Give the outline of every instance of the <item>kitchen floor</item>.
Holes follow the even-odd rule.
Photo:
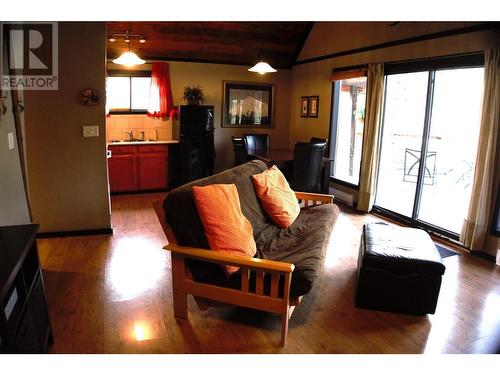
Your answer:
[[[163,198],[165,193],[112,195],[112,214],[113,235],[39,239],[39,248],[55,341],[50,353],[492,353],[500,348],[500,268],[483,259],[465,254],[445,258],[446,272],[444,276],[436,314],[420,317],[358,309],[354,307],[356,279],[356,263],[362,223],[385,220],[373,215],[362,214],[343,206],[331,238],[322,274],[309,294],[305,296],[291,318],[286,349],[279,346],[280,316],[241,308],[224,307],[200,311],[189,296],[189,321],[176,321],[173,315],[170,264],[170,254],[162,249],[166,241],[151,204]]]

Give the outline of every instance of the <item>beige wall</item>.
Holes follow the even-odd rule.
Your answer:
[[[0,105],[0,226],[27,224],[30,223],[30,219],[22,173],[21,163],[17,141],[12,95],[12,91],[6,91],[2,94],[5,98],[4,104],[7,108],[6,114],[2,114],[2,108]],[[14,140],[14,148],[10,151],[8,145],[8,133],[12,133]],[[2,56],[4,60],[1,65],[4,70],[7,66],[7,50],[6,47]],[[3,74],[0,70],[0,80]]]
[[[500,33],[496,30],[471,33],[413,43],[344,56],[295,66],[292,70],[291,84],[290,123],[290,146],[299,141],[304,141],[315,135],[328,136],[330,118],[332,85],[329,79],[333,68],[346,67],[370,63],[396,61],[480,51],[489,48],[500,46]],[[358,48],[362,42],[358,42],[357,33],[367,34],[364,23],[339,23],[333,22],[331,23],[316,23],[313,28],[303,48],[298,60],[299,61],[314,57],[311,53],[316,52],[320,56],[339,51],[335,47],[331,50],[326,49],[329,40],[336,40],[346,50],[351,49],[342,39],[353,39],[353,48]],[[300,96],[320,95],[320,109],[318,118],[300,118]],[[410,36],[408,31],[400,36],[395,35],[392,39],[399,39]],[[339,29],[339,24],[347,24],[343,33]],[[373,41],[379,40],[375,36]],[[362,24],[363,28],[356,25]],[[445,27],[450,23],[444,23]]]
[[[268,133],[270,137],[271,148],[287,148],[289,141],[289,127],[290,79],[291,71],[282,69],[272,74],[261,75],[247,71],[248,67],[244,66],[217,64],[194,63],[184,62],[169,62],[174,106],[185,104],[182,99],[184,87],[190,85],[200,85],[204,91],[207,105],[213,105],[215,113],[215,143],[216,151],[215,170],[220,171],[234,166],[234,159],[231,140],[231,136],[240,136],[244,133]],[[273,83],[275,88],[274,125],[273,129],[258,129],[246,128],[242,129],[226,128],[221,128],[221,123],[223,88],[224,80],[263,83]],[[178,122],[174,119],[172,135],[175,140],[178,136]],[[108,69],[120,69],[116,64],[108,64]],[[148,63],[135,69],[151,69]]]
[[[470,33],[418,42],[360,53],[294,66],[292,70],[291,83],[290,116],[290,148],[296,141],[306,141],[312,136],[328,136],[330,123],[332,85],[329,78],[333,68],[346,67],[370,63],[374,63],[406,60],[471,52],[500,47],[500,34],[498,29],[486,31]],[[351,23],[333,22],[315,23],[299,56],[298,61],[382,42],[385,37],[396,40],[457,27],[449,23],[435,24],[430,22],[426,29],[417,23],[411,23],[392,29],[391,35],[382,28],[388,28],[382,23],[373,23],[373,31],[366,27],[368,23],[355,22]],[[300,96],[319,95],[320,100],[319,118],[300,118]],[[491,236],[488,240],[487,251],[493,255],[499,242]],[[334,186],[351,194],[357,199],[357,191],[349,188]],[[471,23],[458,23],[459,27],[467,26]]]
[[[110,228],[110,211],[107,179],[104,100],[106,23],[72,23],[64,22],[59,24],[59,91],[25,91],[25,113],[27,168],[33,221],[41,225],[41,232],[65,231]],[[86,107],[79,104],[80,91],[89,87],[97,89],[101,96],[98,106]],[[99,125],[99,137],[83,138],[81,128],[85,125]]]
[[[216,152],[215,169],[219,171],[233,166],[234,162],[231,139],[232,136],[239,136],[245,133],[268,133],[270,137],[271,148],[286,148],[288,144],[289,128],[290,76],[291,70],[281,70],[272,74],[261,75],[247,71],[248,67],[244,66],[175,62],[171,62],[170,66],[174,105],[184,104],[182,100],[183,92],[185,86],[198,84],[204,89],[207,105],[214,105],[215,117],[215,142]],[[270,129],[246,129],[221,128],[223,85],[223,80],[271,83],[275,84],[274,128]],[[178,133],[178,128],[174,127],[174,134]]]

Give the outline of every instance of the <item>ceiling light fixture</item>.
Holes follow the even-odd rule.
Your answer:
[[[260,61],[252,67],[247,70],[249,71],[258,73],[262,75],[266,73],[272,73],[278,71],[275,69],[266,62],[262,61]]]
[[[130,51],[128,51],[124,53],[118,58],[113,60],[113,63],[130,67],[132,66],[144,64],[145,62],[146,61],[140,58],[134,53]]]
[[[128,67],[144,64],[145,62],[146,61],[138,57],[135,53],[130,50],[130,39],[131,33],[130,35],[129,30],[127,30],[124,34],[125,38],[125,42],[128,43],[128,51],[123,53],[121,56],[113,60],[113,63],[121,65],[124,65]],[[145,38],[141,36],[140,42],[143,43],[142,40]]]
[[[116,42],[116,39],[114,35],[112,35],[109,39],[110,42]]]

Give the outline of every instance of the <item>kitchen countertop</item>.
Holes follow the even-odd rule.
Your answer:
[[[128,141],[112,142],[108,142],[107,144],[108,146],[119,145],[117,146],[126,145],[130,145],[157,144],[175,144],[180,142],[177,140],[162,140],[164,141],[158,140],[160,141]]]

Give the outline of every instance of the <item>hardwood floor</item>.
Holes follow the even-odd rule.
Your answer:
[[[287,347],[280,347],[280,316],[241,308],[213,308],[201,312],[189,296],[189,321],[176,321],[173,316],[170,265],[170,254],[161,249],[166,240],[152,208],[153,202],[162,198],[163,193],[112,196],[112,219],[114,235],[39,239],[39,248],[55,342],[50,351],[54,353],[495,353],[500,347],[500,267],[483,259],[466,254],[444,258],[446,267],[436,314],[419,317],[357,309],[354,305],[357,254],[362,223],[385,220],[375,216],[360,214],[344,206],[332,235],[322,274],[313,289],[296,309],[290,321]]]

